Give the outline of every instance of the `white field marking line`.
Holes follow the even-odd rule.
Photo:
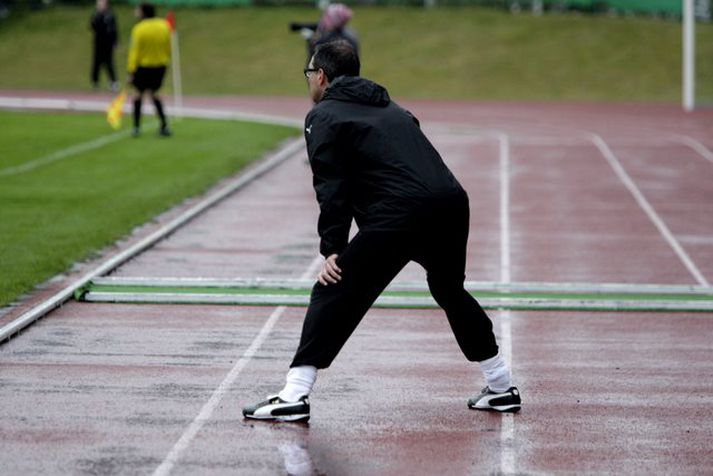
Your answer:
[[[29,171],[48,164],[86,152],[92,150],[100,148],[106,145],[129,136],[131,130],[126,130],[104,136],[60,150],[48,155],[17,166],[8,167],[0,170],[0,176],[7,176],[14,175]]]
[[[500,256],[500,281],[504,284],[511,284],[510,207],[510,145],[509,138],[505,133],[498,134],[499,148],[500,204],[500,235],[501,239]],[[501,419],[500,442],[501,451],[500,456],[500,471],[504,474],[515,474],[516,460],[513,447],[515,427],[513,415],[504,413]],[[511,315],[509,310],[502,310],[500,317],[500,351],[504,359],[512,367]]]
[[[709,149],[703,144],[697,140],[689,136],[681,135],[677,135],[673,140],[677,142],[682,143],[695,151],[699,154],[704,158],[713,163],[713,152]]]
[[[168,475],[202,427],[211,417],[214,411],[242,371],[258,351],[270,333],[272,329],[287,308],[281,305],[273,311],[250,345],[216,389],[198,414],[186,429],[158,468],[153,472],[153,476],[163,476]],[[323,262],[322,256],[316,256],[299,279],[307,279],[314,275]]]
[[[254,166],[250,166],[213,193],[201,200],[189,209],[148,236],[104,262],[48,299],[39,304],[4,326],[0,328],[0,344],[71,298],[76,290],[84,286],[92,280],[111,271],[164,238],[206,210],[249,183],[263,175],[293,156],[304,147],[303,140],[295,139]]]
[[[663,221],[656,212],[625,170],[617,157],[616,157],[602,137],[596,134],[592,134],[591,138],[593,142],[612,167],[617,175],[637,201],[640,206],[645,212],[698,283],[703,286],[711,286]]]
[[[75,100],[56,98],[21,98],[0,96],[0,108],[6,109],[25,110],[67,110],[90,111],[105,111],[110,101]]]
[[[204,118],[222,120],[232,120],[245,121],[275,125],[279,125],[302,128],[304,124],[302,120],[259,113],[233,111],[229,110],[216,110],[188,107],[184,106],[181,110],[182,117]]]
[[[304,121],[290,118],[259,113],[245,112],[230,110],[218,110],[188,107],[182,107],[178,116],[178,108],[171,106],[167,106],[166,111],[169,116],[188,117],[227,120],[238,120],[277,125],[291,126],[301,128]],[[4,97],[0,96],[0,108],[14,109],[45,110],[103,111],[107,109],[108,102],[75,100],[59,99],[22,98]],[[148,114],[156,114],[152,104],[147,104],[144,111]],[[127,104],[124,108],[124,112],[130,111],[131,106]]]

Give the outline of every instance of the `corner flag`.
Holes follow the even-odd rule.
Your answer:
[[[175,15],[173,11],[169,11],[166,17],[166,19],[171,29],[171,54],[173,91],[174,99],[173,103],[175,110],[175,112],[178,117],[182,116],[182,102],[183,96],[182,92],[181,75],[180,58],[179,41]]]
[[[126,90],[122,90],[120,94],[112,101],[107,110],[107,121],[113,129],[117,130],[121,128],[121,125],[123,113],[123,107],[127,97],[127,93]]]
[[[167,13],[166,20],[170,27],[172,32],[176,32],[176,21],[175,14],[172,10]]]

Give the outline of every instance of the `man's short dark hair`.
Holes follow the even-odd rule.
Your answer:
[[[156,10],[154,5],[150,3],[144,2],[139,5],[139,7],[141,11],[144,18],[151,18],[155,17],[156,13]]]
[[[313,67],[317,69],[321,68],[330,82],[340,76],[359,76],[360,72],[360,62],[356,51],[346,40],[340,40],[319,45],[316,50],[313,57]]]

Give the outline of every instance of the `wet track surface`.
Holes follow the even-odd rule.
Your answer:
[[[713,434],[713,315],[704,313],[615,313],[491,311],[502,351],[512,358],[514,377],[524,396],[523,410],[514,416],[468,411],[465,401],[484,385],[477,367],[463,359],[441,311],[372,309],[329,370],[320,372],[313,396],[310,424],[275,424],[242,420],[240,408],[280,389],[298,340],[304,309],[236,306],[90,304],[70,301],[0,347],[0,472],[6,474],[540,474],[545,473],[710,474]],[[674,134],[683,134],[712,149],[713,113],[684,115],[671,106],[618,106],[604,107],[434,103],[407,103],[471,196],[471,231],[467,280],[700,284],[591,140],[591,132],[601,136],[703,278],[713,280],[713,216],[706,205],[713,201],[713,163],[687,145],[673,141]],[[310,271],[317,253],[316,206],[303,151],[112,273],[124,277],[299,277]],[[195,99],[195,106],[244,110],[299,119],[308,106],[304,101]],[[423,271],[410,264],[397,279],[423,280]],[[4,315],[1,324],[21,312],[23,306]],[[503,183],[508,186],[507,207],[503,209]]]

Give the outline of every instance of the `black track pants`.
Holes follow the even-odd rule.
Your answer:
[[[459,346],[469,361],[480,361],[496,356],[498,349],[492,329],[492,323],[475,299],[464,289],[466,248],[469,228],[469,214],[467,197],[463,194],[436,205],[409,231],[359,231],[336,261],[342,270],[342,281],[325,286],[318,283],[313,288],[303,327],[299,346],[291,366],[310,365],[320,368],[328,367],[378,296],[408,262],[414,260],[426,269],[429,288],[435,300],[444,309]]]
[[[96,46],[95,44],[92,64],[91,77],[93,83],[97,84],[99,80],[100,67],[104,66],[112,83],[116,81],[116,75],[114,66],[113,51],[113,46]]]

